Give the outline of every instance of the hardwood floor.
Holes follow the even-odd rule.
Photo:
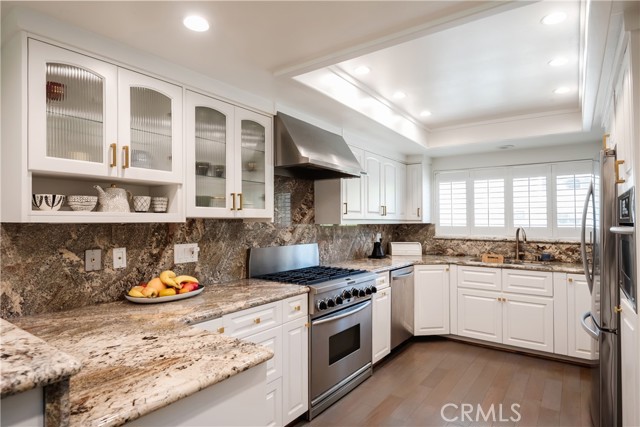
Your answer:
[[[588,406],[591,380],[589,370],[579,366],[476,346],[443,339],[410,341],[403,350],[375,368],[373,376],[341,400],[310,422],[299,422],[296,427],[309,426],[319,427],[348,426],[578,426],[591,426]],[[467,416],[463,417],[462,409],[467,409]],[[495,416],[490,412],[493,404]]]

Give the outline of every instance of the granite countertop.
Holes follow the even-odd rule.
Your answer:
[[[575,264],[552,262],[544,262],[516,264],[505,264],[485,263],[477,261],[477,257],[459,257],[435,255],[422,255],[421,257],[403,256],[390,256],[380,259],[360,259],[336,264],[336,266],[348,268],[361,269],[376,272],[382,272],[412,265],[447,264],[476,266],[518,269],[536,271],[558,272],[578,274],[583,274],[584,270],[582,264]]]
[[[137,418],[257,365],[273,357],[273,353],[264,347],[216,333],[202,331],[187,325],[221,317],[225,314],[268,303],[308,292],[307,287],[250,279],[207,286],[203,293],[192,298],[168,303],[152,304],[136,304],[126,301],[97,305],[74,310],[20,318],[12,320],[14,324],[44,340],[47,344],[67,353],[80,361],[82,369],[70,379],[70,426],[116,426]]]
[[[0,319],[0,334],[2,345],[0,352],[0,382],[1,396],[4,397],[26,391],[38,387],[45,386],[63,380],[80,371],[81,363],[73,357],[51,346],[41,339],[17,327],[4,319]]]

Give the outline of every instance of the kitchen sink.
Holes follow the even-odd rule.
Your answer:
[[[502,264],[513,265],[549,265],[549,262],[536,261],[524,260],[518,260],[509,258],[505,258]],[[496,263],[484,263],[480,257],[475,257],[468,260],[472,262],[477,262],[487,264],[498,264]]]

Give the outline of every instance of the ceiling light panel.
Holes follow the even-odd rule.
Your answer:
[[[356,68],[355,67],[354,73],[358,75],[365,75],[370,73],[370,68],[366,66],[360,66]]]
[[[568,62],[567,58],[563,57],[557,57],[548,62],[549,65],[553,67],[557,67],[566,65]]]
[[[189,29],[196,32],[203,32],[209,30],[209,25],[208,21],[204,18],[200,16],[196,15],[191,15],[186,17],[183,21],[184,26]]]
[[[565,21],[568,15],[564,12],[555,12],[550,14],[543,17],[541,21],[541,23],[545,24],[546,25],[555,25],[561,23]]]
[[[570,88],[566,87],[562,86],[564,87],[559,87],[553,91],[556,94],[566,94],[570,92],[571,91]]]
[[[403,99],[407,97],[407,95],[405,92],[401,91],[397,91],[393,93],[393,98],[398,99],[398,100]]]

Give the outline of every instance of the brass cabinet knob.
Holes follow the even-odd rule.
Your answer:
[[[294,311],[299,311],[301,310],[301,306],[299,305],[295,306],[294,307]]]
[[[256,318],[255,320],[254,318],[254,322],[255,324],[259,324],[261,323],[261,319],[260,318]]]
[[[621,306],[617,306],[614,308],[614,312],[617,313],[621,313],[623,310]]]
[[[570,277],[566,280],[570,283],[573,282],[573,278]]]
[[[221,327],[217,329],[217,332],[220,333],[224,333],[225,330],[224,327]]]

